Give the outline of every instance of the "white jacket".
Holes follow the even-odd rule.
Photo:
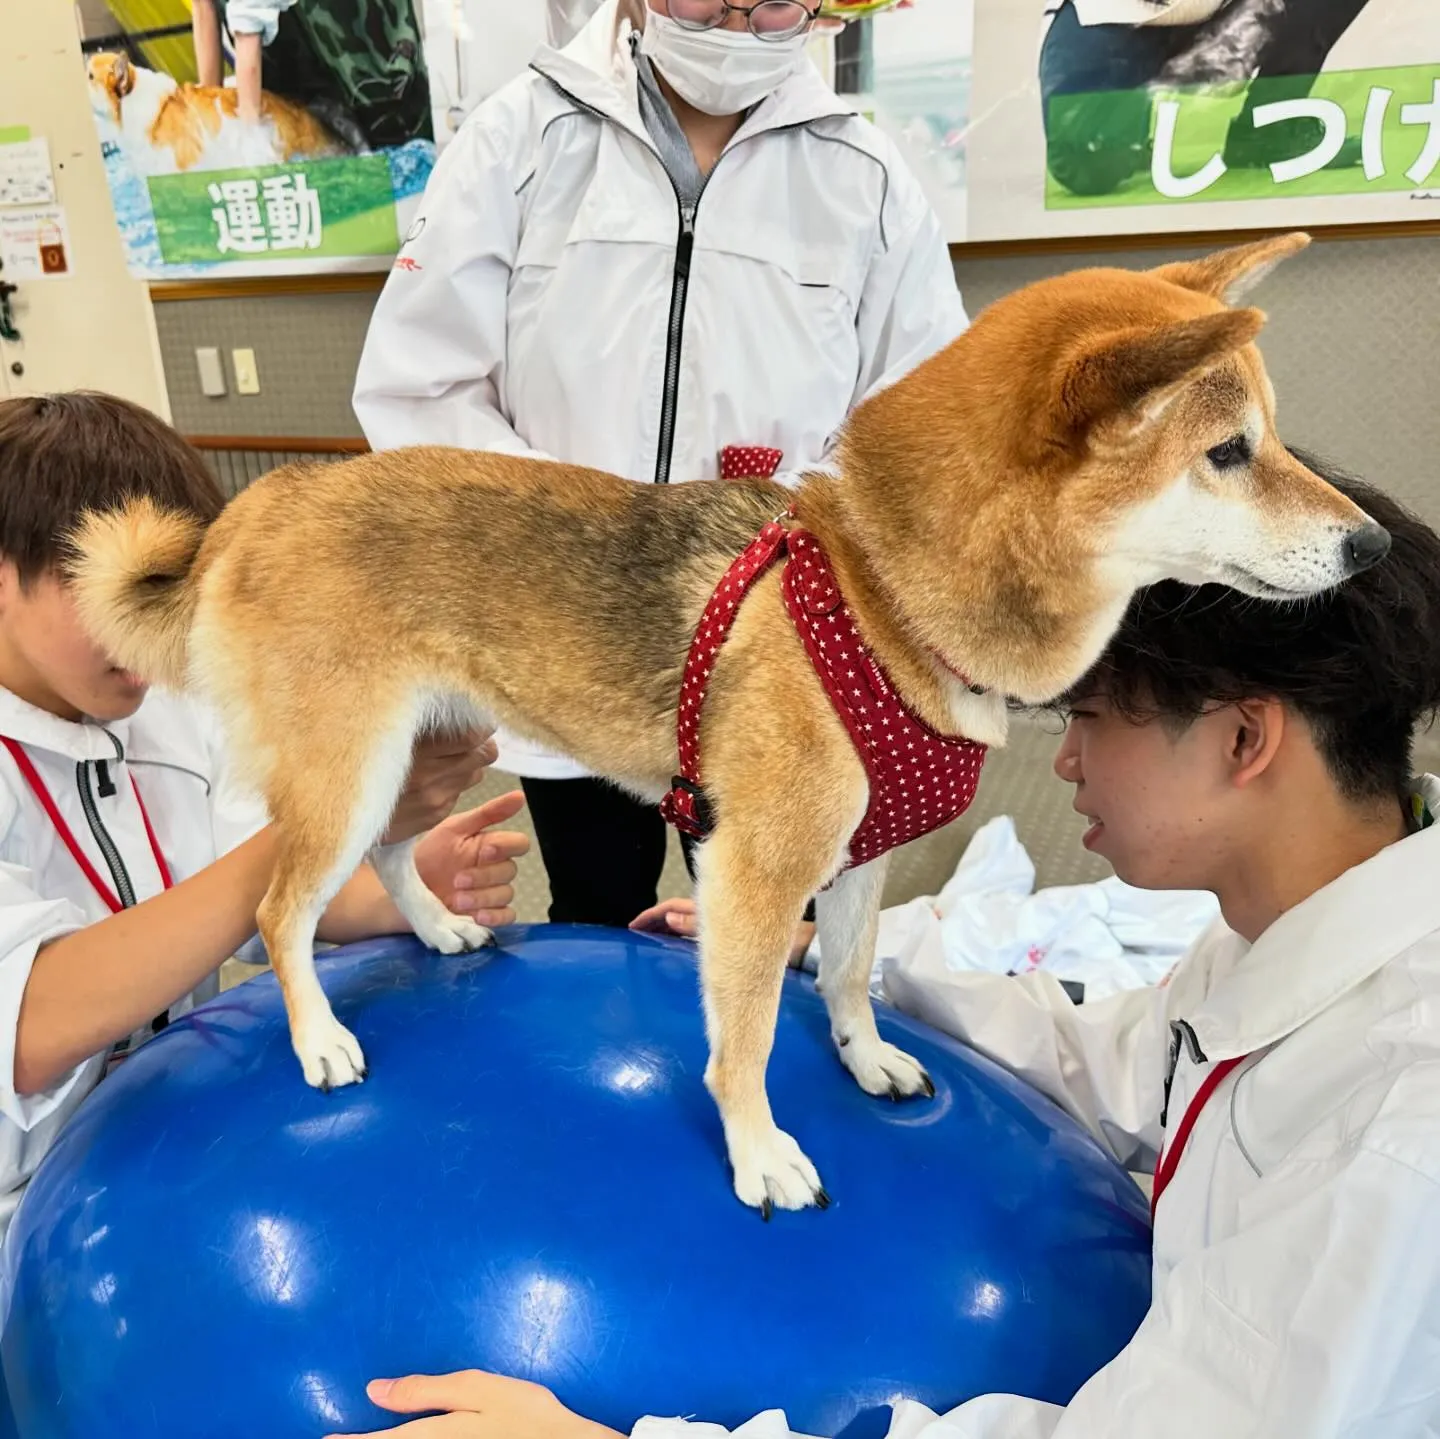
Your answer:
[[[105,726],[67,722],[31,706],[0,687],[0,733],[22,744],[79,845],[103,880],[118,893],[114,866],[120,866],[138,902],[161,892],[162,883],[131,783],[132,775],[155,830],[158,844],[176,884],[202,869],[264,826],[264,807],[235,787],[225,773],[217,728],[186,700],[151,694],[133,718]],[[24,1187],[65,1122],[104,1074],[106,1054],[88,1059],[46,1091],[29,1097],[17,1094],[13,1082],[15,1037],[22,998],[37,951],[46,943],[109,916],[109,912],[62,841],[9,753],[0,747],[0,1234],[8,1224]],[[216,991],[212,980],[169,1011],[176,1018]]]
[[[642,481],[714,479],[720,450],[730,444],[778,447],[790,476],[824,463],[852,406],[950,342],[966,322],[939,220],[889,140],[839,100],[808,62],[753,112],[721,157],[693,214],[685,214],[639,112],[626,7],[608,0],[566,51],[541,49],[531,70],[480,105],[441,156],[410,234],[376,309],[358,372],[354,409],[374,449],[429,442],[558,458]],[[579,767],[510,741],[502,749],[502,768],[537,777],[579,776]],[[525,556],[496,555],[466,581],[480,586],[523,583]]]
[[[1053,977],[1039,972],[1020,979],[944,971],[907,977],[891,996],[900,1007],[961,1037],[1047,1091],[1133,1169],[1154,1166],[1167,1073],[1174,1062],[1168,1130],[1172,1135],[1212,1065],[1237,1056],[1252,1056],[1223,1082],[1200,1114],[1156,1216],[1152,1308],[1131,1343],[1063,1408],[1013,1396],[983,1396],[938,1418],[917,1404],[898,1406],[890,1439],[1387,1439],[1440,1435],[1440,884],[1440,828],[1431,826],[1356,867],[1276,921],[1252,947],[1217,923],[1163,988],[1133,991],[1092,1006],[1073,1007]],[[720,1434],[714,1427],[647,1418],[633,1431],[637,1439]],[[782,1415],[772,1411],[737,1431],[748,1439],[779,1439],[790,1434]],[[1440,782],[1421,782],[1431,811],[1440,814]]]

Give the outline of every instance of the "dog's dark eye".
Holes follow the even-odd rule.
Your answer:
[[[1207,459],[1216,469],[1223,470],[1243,465],[1251,459],[1251,449],[1249,439],[1241,434],[1207,451]]]

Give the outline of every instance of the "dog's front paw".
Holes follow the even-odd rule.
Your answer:
[[[417,937],[429,947],[445,954],[453,954],[480,949],[494,942],[494,935],[489,929],[464,916],[446,911],[443,916],[428,917],[414,926]]]
[[[838,1045],[838,1056],[864,1091],[878,1097],[887,1097],[896,1101],[921,1094],[932,1098],[935,1093],[934,1084],[925,1070],[916,1060],[901,1050],[877,1037],[871,1038],[856,1037],[850,1043]]]
[[[827,1208],[830,1202],[815,1168],[793,1137],[773,1126],[769,1131],[730,1147],[735,1192],[742,1202],[761,1211],[767,1221],[775,1208],[797,1210],[812,1206]]]
[[[364,1080],[367,1072],[364,1056],[356,1038],[329,1013],[307,1023],[292,1036],[293,1047],[300,1060],[306,1083],[325,1092]]]

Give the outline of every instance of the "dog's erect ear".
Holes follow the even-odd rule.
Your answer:
[[[1104,432],[1115,443],[1133,439],[1157,419],[1183,388],[1254,340],[1265,322],[1263,313],[1257,309],[1225,310],[1156,328],[1137,328],[1101,337],[1071,362],[1059,391],[1060,429],[1071,440]]]
[[[122,53],[117,53],[114,58],[112,74],[115,93],[120,96],[128,95],[133,88],[134,80],[133,71],[128,57]]]
[[[1301,231],[1223,250],[1200,260],[1173,263],[1152,270],[1153,275],[1189,290],[1203,294],[1229,304],[1240,301],[1265,279],[1275,267],[1310,244],[1310,237]]]

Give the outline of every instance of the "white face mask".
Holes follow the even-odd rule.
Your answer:
[[[690,31],[667,16],[650,10],[640,47],[684,100],[702,112],[713,115],[734,115],[746,110],[774,92],[799,66],[807,37],[805,32],[781,41],[764,41],[747,31]]]

